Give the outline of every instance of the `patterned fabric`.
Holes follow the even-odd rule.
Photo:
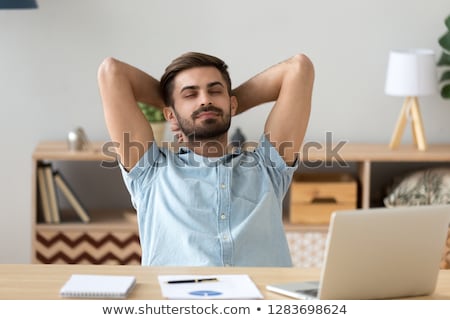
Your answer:
[[[448,234],[446,242],[446,248],[445,246],[443,257],[440,265],[442,269],[450,269],[450,227],[448,233]]]
[[[49,264],[118,264],[122,265],[133,264],[140,264],[141,258],[141,250],[137,231],[112,231],[108,230],[100,231],[93,230],[81,231],[77,230],[53,231],[42,230],[36,232],[35,253],[35,262]]]
[[[416,171],[407,175],[395,183],[384,200],[385,207],[388,207],[422,205],[445,204],[450,204],[450,168],[433,168],[429,169]]]
[[[293,266],[304,268],[321,268],[323,261],[327,236],[327,230],[319,231],[287,231],[286,233],[292,258]]]

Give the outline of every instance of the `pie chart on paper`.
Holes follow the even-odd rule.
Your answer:
[[[197,290],[199,291],[195,291],[189,292],[190,295],[199,296],[207,297],[210,296],[215,296],[222,295],[222,293],[217,291],[205,290]]]

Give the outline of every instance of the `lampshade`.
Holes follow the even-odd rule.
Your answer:
[[[390,52],[389,57],[386,80],[385,87],[385,94],[395,96],[419,96],[430,95],[436,93],[438,88],[438,83],[436,65],[434,51],[427,49],[411,49],[407,50],[395,50]]]

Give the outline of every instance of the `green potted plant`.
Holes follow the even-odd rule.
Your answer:
[[[162,110],[156,107],[142,102],[138,102],[138,106],[143,113],[145,117],[151,124],[152,130],[153,130],[154,138],[158,145],[160,145],[164,137],[166,125],[166,120],[162,111]]]
[[[440,58],[437,65],[443,68],[443,72],[440,79],[441,89],[440,93],[443,99],[450,99],[450,15],[445,19],[445,24],[447,28],[447,32],[439,38],[439,43],[442,48],[442,53]]]

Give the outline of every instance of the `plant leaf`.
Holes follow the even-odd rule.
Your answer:
[[[138,102],[138,105],[141,110],[146,118],[149,122],[164,122],[165,120],[164,116],[163,111],[158,108],[148,104],[142,102]]]
[[[449,66],[450,64],[450,55],[444,52],[442,52],[442,54],[437,64],[439,66]]]
[[[448,85],[444,85],[441,89],[441,96],[446,99],[450,99],[450,84],[446,84]]]
[[[444,72],[441,77],[440,80],[440,82],[449,81],[450,79],[450,70],[449,70],[445,72]]]
[[[450,31],[448,32],[439,38],[439,44],[440,44],[442,48],[447,49],[445,50],[450,51]]]
[[[446,18],[445,23],[445,24],[450,31],[450,15]]]

